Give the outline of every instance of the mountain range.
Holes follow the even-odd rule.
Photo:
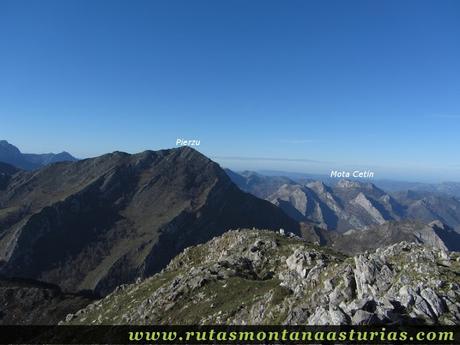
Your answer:
[[[379,188],[384,190],[387,192],[394,192],[408,190],[433,193],[451,196],[460,198],[460,182],[451,181],[437,182],[419,182],[389,179],[372,179],[373,183]],[[302,173],[285,171],[268,170],[252,171],[246,171],[248,170],[237,173],[244,176],[251,175],[254,177],[256,175],[279,178],[280,177],[287,178],[296,182],[296,183],[303,184],[314,181],[320,181],[328,185],[333,186],[338,182],[338,179],[329,175],[321,174]],[[349,180],[359,181],[362,179],[349,177]]]
[[[402,182],[387,180],[383,180],[381,181],[376,181],[376,184],[381,188],[389,192],[395,192],[405,190],[409,190],[421,192],[428,192],[441,195],[445,195],[460,198],[460,182],[449,181],[437,183],[430,183]]]
[[[188,246],[204,242],[230,229],[239,227],[280,228],[299,234],[299,225],[273,204],[243,192],[233,184],[224,171],[215,163],[191,148],[185,147],[171,150],[147,151],[133,155],[117,152],[91,159],[50,164],[34,172],[20,171],[11,176],[0,192],[0,273],[9,276],[35,279],[56,284],[67,291],[92,290],[105,295],[119,284],[133,281],[138,278],[148,276],[162,269],[175,255]]]
[[[456,293],[446,293],[450,289],[458,289],[460,234],[453,229],[458,223],[458,200],[454,197],[436,193],[409,190],[389,193],[370,183],[342,180],[330,186],[320,181],[309,179],[297,180],[286,177],[266,176],[247,171],[240,174],[223,168],[194,149],[183,147],[135,154],[115,152],[94,158],[50,163],[32,170],[21,169],[7,163],[0,163],[0,324],[25,323],[55,323],[59,320],[69,323],[213,323],[380,323],[460,323],[460,300]]]
[[[41,167],[52,163],[64,161],[76,161],[77,159],[67,152],[64,151],[60,153],[56,154],[52,153],[38,154],[23,153],[15,146],[9,143],[5,140],[0,140],[0,162],[6,163],[11,165],[20,169],[29,170],[34,170]]]
[[[427,223],[438,220],[458,231],[460,230],[460,200],[453,196],[433,192],[408,190],[397,192],[388,193],[371,183],[365,183],[354,180],[341,180],[330,186],[320,181],[309,180],[297,181],[277,176],[265,176],[252,172],[239,173],[226,171],[232,179],[241,189],[272,202],[279,207],[292,218],[298,221],[312,222],[325,229],[343,232],[352,229],[366,229],[375,225],[381,225],[388,221],[415,220]]]

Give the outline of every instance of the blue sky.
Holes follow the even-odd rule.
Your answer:
[[[234,0],[97,1],[91,0],[41,1],[0,0],[0,135],[26,152],[68,151],[79,157],[93,156],[118,149],[129,152],[174,147],[177,138],[201,139],[200,151],[235,169],[271,169],[329,174],[330,169],[373,169],[378,177],[420,180],[460,180],[460,1],[425,1],[304,1]]]

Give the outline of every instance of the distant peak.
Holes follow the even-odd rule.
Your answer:
[[[184,154],[198,157],[199,156],[205,157],[202,153],[197,150],[196,149],[189,146],[180,146],[182,147],[175,148],[172,150],[179,152],[180,152],[181,155],[185,155]]]
[[[15,146],[11,144],[6,140],[0,140],[0,145],[6,147],[12,147],[16,148]]]
[[[357,181],[353,181],[344,179],[342,179],[337,183],[337,187],[342,188],[359,188],[363,186],[363,184]]]
[[[321,181],[313,181],[308,183],[307,182],[306,186],[313,189],[320,191],[324,191],[327,190],[327,185]]]
[[[373,184],[369,182],[366,183],[358,181],[352,180],[341,179],[337,184],[336,186],[340,188],[346,188],[350,189],[357,188],[364,188],[368,190],[377,190],[378,188]]]
[[[19,154],[21,153],[19,149],[15,146],[11,144],[6,140],[0,140],[0,146],[4,152],[8,152],[10,154]]]
[[[73,157],[70,153],[66,151],[63,151],[55,155],[63,156],[72,157],[73,159]]]

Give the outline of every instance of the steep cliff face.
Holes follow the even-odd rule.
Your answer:
[[[342,232],[353,228],[364,229],[377,224],[381,224],[389,220],[399,220],[402,216],[402,207],[389,195],[371,184],[365,184],[353,181],[342,180],[332,188],[318,181],[309,182],[305,185],[295,184],[284,184],[274,193],[266,199],[283,209],[289,215],[299,221],[308,221],[313,222],[324,229]]]
[[[446,251],[427,246],[403,242],[378,249],[374,252],[348,257],[335,253],[329,249],[310,244],[291,234],[286,235],[262,230],[238,230],[228,232],[202,245],[189,248],[176,257],[162,272],[139,283],[120,286],[113,293],[66,318],[66,323],[73,324],[374,324],[401,324],[460,324],[460,253]]]
[[[331,194],[327,195],[328,190],[322,190],[322,194],[307,186],[285,184],[279,188],[276,192],[266,199],[279,207],[292,218],[298,221],[309,221],[314,223],[320,227],[326,229],[334,229],[337,225],[342,212],[341,207],[338,202]]]
[[[1,272],[6,275],[32,278],[58,284],[65,290],[91,289],[104,294],[120,284],[153,274],[165,266],[171,258],[187,246],[201,243],[232,228],[241,227],[264,227],[274,229],[282,228],[298,233],[298,225],[273,205],[241,191],[232,183],[220,167],[193,149],[187,147],[173,150],[149,151],[134,155],[118,152],[87,160],[53,164],[34,172],[20,172],[12,177],[4,190],[0,192],[0,257],[3,262]]]

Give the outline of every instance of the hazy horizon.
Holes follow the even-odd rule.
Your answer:
[[[388,169],[388,167],[377,167],[347,164],[343,164],[339,170],[338,164],[329,162],[314,161],[309,159],[295,158],[260,157],[238,156],[229,156],[225,157],[219,156],[215,156],[203,151],[199,146],[193,148],[204,154],[217,163],[223,168],[227,168],[237,172],[248,171],[252,171],[260,173],[269,172],[278,172],[279,175],[290,174],[321,175],[325,177],[330,176],[331,170],[353,172],[354,170],[367,171],[373,171],[376,175],[372,178],[357,178],[365,182],[370,182],[382,180],[389,180],[403,182],[435,183],[448,182],[460,182],[460,179],[425,178],[417,176],[415,171],[413,176],[403,174],[399,175],[394,173],[395,169]],[[82,156],[74,154],[72,150],[64,149],[59,149],[48,151],[37,152],[29,150],[25,150],[21,147],[8,139],[0,138],[15,146],[23,153],[34,153],[43,154],[52,153],[56,154],[64,151],[69,153],[79,159],[93,158],[105,154],[118,151],[134,154],[147,150],[157,150],[177,148],[178,146],[147,148],[136,151],[131,151],[120,149],[116,149],[94,155]],[[305,168],[299,168],[299,163],[305,164]]]
[[[0,1],[0,76],[0,136],[26,152],[67,151],[82,158],[119,150],[130,152],[173,147],[177,138],[201,140],[199,150],[222,165],[238,170],[276,170],[328,174],[332,170],[374,169],[377,178],[417,181],[459,181],[460,84],[459,1],[317,1],[176,1],[50,1]]]

